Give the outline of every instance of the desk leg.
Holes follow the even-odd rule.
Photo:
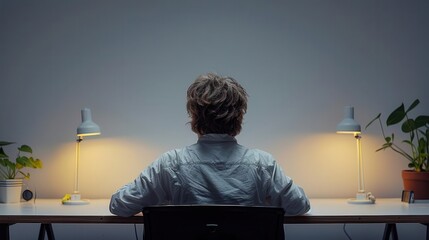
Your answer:
[[[45,231],[47,234],[48,240],[55,240],[55,237],[53,231],[52,224],[41,224],[40,227],[38,240],[44,240],[45,238]]]
[[[429,240],[429,223],[421,223],[426,226],[426,240]]]
[[[396,225],[395,223],[390,223],[385,225],[385,229],[383,237],[383,240],[389,240],[390,238],[391,235],[393,240],[398,240],[398,237]]]
[[[4,223],[0,224],[0,239],[10,240],[8,239],[10,239],[9,232],[9,226],[12,225],[7,223]]]

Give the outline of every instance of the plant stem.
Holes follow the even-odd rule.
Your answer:
[[[393,143],[392,144],[390,147],[392,150],[400,154],[406,158],[411,162],[413,162],[413,157],[408,154],[402,149],[397,145]]]
[[[382,123],[380,118],[378,118],[382,133],[384,139],[386,139],[386,137]]]

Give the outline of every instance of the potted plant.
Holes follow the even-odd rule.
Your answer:
[[[408,166],[410,169],[401,171],[404,185],[404,190],[410,190],[414,191],[414,199],[429,199],[429,120],[429,116],[425,115],[420,115],[413,118],[410,116],[410,112],[421,102],[417,99],[406,109],[403,103],[400,106],[390,113],[385,123],[386,127],[398,125],[401,125],[400,129],[406,138],[402,142],[400,146],[395,140],[395,134],[387,135],[381,119],[381,112],[371,121],[367,124],[366,129],[377,119],[381,128],[381,132],[385,142],[377,151],[388,149],[390,149],[397,153],[408,161]]]
[[[8,155],[4,151],[3,147],[8,145],[15,144],[12,142],[0,141],[0,203],[6,203],[19,202],[21,195],[23,179],[30,179],[30,173],[24,171],[25,168],[42,168],[42,162],[40,159],[36,159],[32,157],[32,148],[27,145],[22,145],[17,148],[18,152],[15,161],[11,161]]]

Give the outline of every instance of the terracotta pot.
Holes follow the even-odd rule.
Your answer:
[[[414,193],[414,199],[429,199],[429,172],[416,172],[412,170],[403,170],[402,173],[403,182],[404,186],[404,190],[413,191]]]

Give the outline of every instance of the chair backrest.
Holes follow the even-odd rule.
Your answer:
[[[144,218],[144,240],[167,240],[176,239],[199,240],[284,240],[284,230],[283,226],[284,216],[284,211],[282,208],[270,207],[265,207],[221,205],[169,205],[167,206],[153,206],[144,208],[143,212]]]

